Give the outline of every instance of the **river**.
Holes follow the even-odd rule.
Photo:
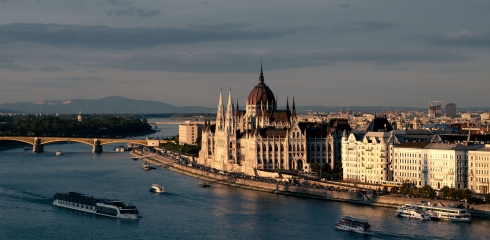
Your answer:
[[[199,180],[161,168],[149,171],[141,170],[141,161],[133,161],[128,153],[116,153],[113,145],[104,145],[104,154],[91,154],[91,146],[78,143],[66,144],[47,144],[44,153],[38,154],[18,148],[0,151],[0,239],[222,239],[426,239],[489,239],[490,220],[474,219],[471,223],[425,222],[394,217],[394,209],[279,195],[213,184],[210,188],[198,188]],[[54,193],[74,191],[97,197],[115,198],[137,206],[142,217],[138,220],[119,220],[52,206],[52,200]],[[365,235],[335,230],[332,224],[345,215],[368,220],[372,226],[373,234]],[[160,136],[177,135],[176,126],[159,126]],[[148,191],[153,183],[163,185],[168,193],[156,196]],[[64,156],[54,156],[57,150],[63,150]]]

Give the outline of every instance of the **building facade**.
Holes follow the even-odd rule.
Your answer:
[[[476,193],[483,194],[490,194],[490,144],[485,144],[483,148],[468,151],[468,188]]]
[[[195,145],[197,139],[201,134],[204,125],[200,124],[194,123],[190,121],[186,121],[184,124],[180,124],[179,127],[179,144],[183,145],[184,144]]]
[[[451,118],[455,118],[456,116],[456,104],[454,103],[447,103],[445,107],[445,116]]]
[[[269,87],[265,84],[263,71],[261,66],[259,82],[251,91],[245,105],[244,110],[239,110],[238,100],[234,106],[230,90],[226,107],[224,106],[222,93],[220,93],[215,124],[206,123],[202,131],[202,145],[197,162],[216,169],[234,172],[241,172],[252,175],[256,175],[256,170],[268,170],[272,171],[289,170],[304,172],[311,172],[312,166],[317,164],[321,167],[329,165],[332,169],[340,158],[338,155],[341,147],[339,135],[341,131],[349,131],[348,122],[334,121],[329,123],[317,122],[307,122],[299,120],[296,110],[294,97],[291,110],[288,98],[286,102],[286,109],[281,110],[277,108],[277,98]]]

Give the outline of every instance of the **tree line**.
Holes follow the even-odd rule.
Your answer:
[[[140,134],[147,134],[152,132],[152,127],[148,124],[146,119],[141,120],[127,115],[91,115],[83,116],[82,121],[78,121],[77,116],[38,116],[28,115],[26,116],[0,116],[0,136],[28,136],[81,137],[121,137],[132,136]]]
[[[436,191],[429,185],[420,188],[407,186],[400,187],[392,187],[391,192],[410,196],[415,197],[429,198],[433,199],[437,197],[441,199],[451,200],[456,201],[462,200],[466,200],[468,203],[473,204],[490,203],[490,194],[485,195],[483,198],[479,197],[475,197],[472,192],[468,189],[461,189],[449,188],[448,186],[444,186],[440,191],[440,196],[436,196],[438,195]],[[387,190],[385,186],[385,191]]]

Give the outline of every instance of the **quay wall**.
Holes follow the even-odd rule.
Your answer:
[[[152,156],[144,159],[152,163],[166,168],[173,171],[207,181],[231,186],[260,191],[278,194],[288,195],[346,202],[369,205],[395,208],[405,203],[413,203],[420,202],[427,199],[419,198],[411,198],[397,197],[393,195],[383,195],[367,194],[359,192],[330,191],[324,188],[315,188],[310,185],[321,185],[325,187],[333,186],[334,187],[354,188],[354,184],[350,183],[343,183],[328,181],[325,182],[321,181],[299,180],[301,184],[309,183],[310,187],[300,186],[293,184],[284,184],[276,182],[260,181],[241,178],[237,178],[227,175],[204,171],[196,168],[175,163],[172,159],[160,156]],[[481,218],[490,219],[490,204],[483,204],[481,205],[468,205],[468,209],[472,216]],[[453,202],[445,200],[431,200],[437,204],[442,204],[449,207]],[[356,184],[358,188],[365,184]],[[140,152],[136,152],[138,155],[143,154]]]

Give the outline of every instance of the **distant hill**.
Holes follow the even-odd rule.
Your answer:
[[[64,100],[49,100],[33,102],[5,103],[0,105],[0,113],[20,113],[36,114],[41,112],[49,114],[77,114],[80,110],[84,113],[107,114],[157,114],[180,113],[216,113],[216,108],[212,108],[196,106],[188,106],[178,107],[161,102],[144,100],[137,100],[116,96],[113,96],[95,100],[80,99]],[[361,111],[365,113],[369,113],[398,110],[401,111],[427,111],[428,108],[412,107],[367,106],[332,106],[307,105],[296,107],[298,113],[319,112],[327,113],[350,109],[357,113]],[[479,107],[469,108],[458,108],[459,112],[474,111],[490,112],[490,107]],[[285,109],[287,106],[279,106],[278,109]]]
[[[112,96],[94,100],[81,99],[63,100],[49,100],[33,102],[5,103],[0,105],[0,112],[9,112],[19,112],[32,114],[36,114],[41,112],[49,114],[53,114],[57,113],[62,114],[76,114],[80,111],[84,113],[113,114],[123,114],[127,113],[132,114],[159,113],[212,113],[216,109],[197,106],[190,106],[178,107],[161,102],[144,100],[137,100],[116,96]]]

